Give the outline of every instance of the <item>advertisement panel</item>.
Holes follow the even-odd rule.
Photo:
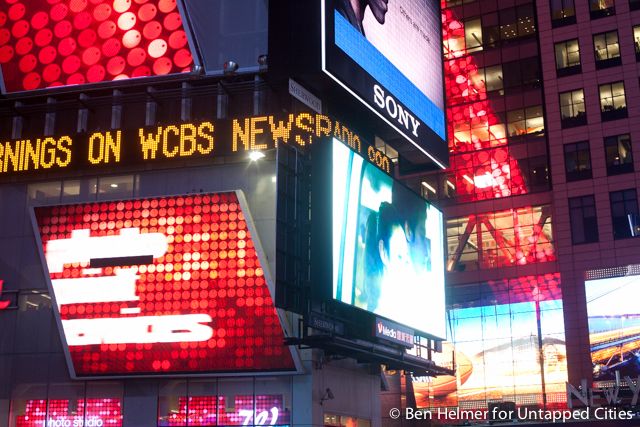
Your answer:
[[[383,317],[429,335],[441,338],[445,337],[443,214],[433,206],[340,142],[334,139],[332,143],[332,221],[333,299]]]
[[[290,425],[290,409],[285,406],[284,395],[265,395],[205,396],[179,396],[176,409],[171,408],[171,413],[166,415],[161,414],[158,419],[158,426],[163,427],[200,426],[286,426]]]
[[[323,71],[341,85],[443,169],[447,162],[446,127],[445,128],[441,20],[439,2],[435,0],[371,0],[356,2],[345,0],[322,0],[323,25],[322,32],[323,41],[322,62]]]
[[[55,87],[120,80],[138,77],[159,76],[173,73],[190,72],[194,61],[177,2],[173,0],[132,1],[128,0],[64,0],[60,1],[34,0],[24,0],[20,2],[10,2],[0,14],[0,70],[4,81],[3,92],[16,92]]]
[[[640,310],[635,299],[628,296],[637,294],[640,283],[640,275],[628,276],[598,279],[585,281],[588,320],[594,380],[614,380],[618,370],[621,377],[628,376],[634,378],[640,375]]]
[[[34,208],[37,232],[42,244],[42,255],[47,268],[57,318],[73,376],[86,377],[256,371],[292,371],[295,367],[290,349],[283,345],[284,332],[273,303],[268,281],[270,276],[263,269],[266,261],[242,192],[230,192]]]
[[[421,408],[463,406],[467,408],[486,408],[491,401],[512,401],[519,405],[541,405],[544,400],[548,407],[566,402],[567,362],[562,299],[559,274],[548,274],[543,276],[529,276],[480,284],[461,290],[459,294],[453,296],[449,311],[448,334],[447,341],[443,343],[443,352],[434,354],[434,361],[438,364],[455,368],[456,376],[413,377],[413,386],[417,406]]]

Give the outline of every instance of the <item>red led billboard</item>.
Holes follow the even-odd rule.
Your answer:
[[[81,399],[72,401],[59,399],[55,400],[27,400],[22,414],[16,416],[15,427],[122,427],[122,408],[120,399],[108,398],[100,399]]]
[[[291,352],[284,344],[284,332],[274,306],[260,258],[261,249],[251,234],[246,205],[241,193],[227,192],[212,194],[168,197],[35,208],[35,215],[58,313],[74,374],[80,377],[252,371],[288,371],[296,369]]]
[[[193,63],[192,55],[179,11],[175,0],[4,0],[0,13],[0,63],[6,92],[12,92],[60,86],[102,82],[137,77],[153,76],[190,71]]]
[[[194,396],[186,397],[182,396],[178,398],[178,408],[171,408],[169,414],[159,416],[158,425],[163,427],[196,426],[236,426],[245,425],[263,426],[290,425],[290,410],[286,408],[282,395],[236,395],[232,402],[230,398],[223,396]]]

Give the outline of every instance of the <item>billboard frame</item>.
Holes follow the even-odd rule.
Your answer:
[[[163,198],[180,197],[188,194],[178,194],[147,196],[142,196],[131,198],[108,198],[103,200],[72,203],[48,203],[29,206],[29,214],[41,264],[50,297],[52,301],[52,307],[65,358],[71,379],[76,380],[94,380],[117,379],[146,378],[177,378],[200,377],[237,377],[294,375],[303,374],[304,370],[300,353],[291,345],[287,345],[296,369],[289,371],[236,371],[222,372],[218,371],[202,372],[190,372],[130,374],[111,374],[87,376],[78,375],[75,369],[62,324],[62,320],[54,292],[35,210],[41,208],[64,206],[72,204],[84,205],[122,201],[132,201],[153,198]],[[234,193],[237,197],[254,244],[257,256],[263,268],[265,281],[272,298],[277,315],[285,338],[292,335],[293,328],[282,309],[275,306],[275,282],[261,241],[256,228],[244,191],[240,189],[233,190],[213,190],[202,194],[227,193]]]

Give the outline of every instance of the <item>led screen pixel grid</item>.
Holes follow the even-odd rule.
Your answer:
[[[636,275],[585,281],[585,286],[590,342],[590,346],[594,380],[614,380],[616,371],[620,372],[621,377],[628,376],[634,378],[640,375],[640,310],[637,303],[637,299],[629,296],[637,295],[640,277]]]
[[[349,0],[323,0],[325,9],[325,38],[324,71],[353,93],[366,105],[399,131],[415,145],[441,162],[442,150],[440,146],[446,147],[446,129],[444,115],[444,95],[441,40],[441,20],[438,2],[431,0],[370,0],[360,3],[362,10],[356,10]]]
[[[11,92],[151,76],[191,71],[193,59],[176,0],[0,0],[0,66],[4,80],[4,90]]]
[[[250,232],[241,197],[235,192],[170,197],[35,208],[35,214],[68,351],[76,375],[80,377],[252,371],[289,371],[295,368],[290,350],[283,345],[284,333],[275,309],[259,257],[260,250]]]
[[[354,306],[436,337],[445,338],[444,264],[443,237],[443,217],[441,212],[362,158],[335,138],[332,143],[333,155],[332,189],[333,199],[333,298],[344,303]]]

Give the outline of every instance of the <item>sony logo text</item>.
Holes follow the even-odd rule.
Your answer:
[[[405,109],[390,95],[385,94],[384,89],[378,85],[374,85],[374,102],[380,109],[384,109],[391,118],[396,120],[401,125],[409,131],[416,137],[418,137],[418,128],[421,124],[419,120],[415,117],[407,110]]]

